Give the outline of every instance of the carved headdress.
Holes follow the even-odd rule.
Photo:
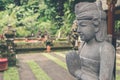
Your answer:
[[[91,18],[98,17],[102,19],[106,19],[106,17],[105,13],[102,8],[102,3],[100,2],[96,2],[92,3],[88,2],[83,2],[76,4],[75,9],[75,13],[77,18],[81,19],[85,19],[87,17]]]
[[[107,32],[106,19],[106,14],[103,10],[102,7],[102,3],[100,2],[96,2],[92,3],[88,2],[81,2],[75,5],[75,11],[76,19],[79,20],[96,20],[100,23],[96,26],[99,27],[99,32],[96,33],[96,39],[97,41],[101,41],[105,40],[106,36],[107,36]]]

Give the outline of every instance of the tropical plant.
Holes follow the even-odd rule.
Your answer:
[[[75,4],[81,1],[81,2],[86,1],[92,2],[96,0],[0,0],[0,23],[1,21],[0,28],[0,33],[3,33],[5,29],[8,25],[10,25],[14,28],[16,29],[17,35],[15,36],[20,37],[24,37],[30,35],[32,33],[36,34],[39,30],[42,30],[44,32],[46,29],[52,35],[57,35],[57,37],[59,33],[63,33],[60,35],[65,35],[62,37],[66,37],[66,36],[70,30],[71,27],[75,18],[74,12],[74,8]],[[115,24],[117,24],[116,29],[118,30],[119,21]]]
[[[115,30],[116,32],[120,32],[120,20],[119,20],[115,22]]]

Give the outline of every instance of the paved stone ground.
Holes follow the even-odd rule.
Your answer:
[[[20,65],[18,69],[20,78],[20,80],[36,80],[35,76],[34,75],[28,65],[24,62],[19,62],[19,66]]]
[[[0,80],[3,80],[3,72],[0,72]]]
[[[52,80],[77,80],[75,79],[70,75],[68,71],[58,65],[57,64],[41,54],[50,54],[50,55],[59,59],[63,62],[65,62],[65,57],[60,56],[56,54],[55,53],[55,52],[48,53],[36,52],[38,53],[31,52],[30,53],[26,53],[18,54],[17,55],[19,61],[18,66],[19,66],[18,68],[20,80],[36,80],[36,78],[34,74],[32,72],[30,68],[26,63],[27,61],[32,60],[36,62],[49,76],[50,78],[51,76]],[[3,80],[3,72],[0,72],[0,80]],[[120,59],[120,55],[118,52],[117,59]],[[116,71],[117,74],[120,74],[120,71]],[[64,52],[60,53],[62,54],[66,53]],[[119,66],[120,64],[116,64]]]
[[[65,62],[65,58],[62,57],[55,54],[51,52],[52,53],[37,53],[33,54],[35,53],[31,54],[32,53],[26,54],[27,53],[22,54],[18,54],[19,64],[19,68],[20,80],[36,80],[36,79],[32,72],[27,64],[24,63],[28,62],[26,61],[33,60],[46,72],[49,76],[50,78],[51,76],[52,80],[75,80],[75,78],[74,78],[70,75],[68,71],[58,65],[52,61],[50,60],[46,57],[40,54],[49,54],[59,59],[64,62]],[[25,75],[29,75],[30,76],[25,76]]]
[[[47,59],[46,57],[42,56],[39,62],[38,60],[37,62],[41,67],[52,79],[53,80],[74,80],[72,76],[67,72],[68,71],[64,69],[52,61]],[[41,59],[46,59],[46,61],[42,62],[44,61]]]

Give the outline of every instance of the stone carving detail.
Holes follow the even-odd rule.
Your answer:
[[[66,56],[66,61],[68,69],[71,75],[72,75],[79,80],[114,80],[113,72],[114,70],[115,52],[115,50],[111,43],[107,41],[107,32],[106,19],[106,15],[104,11],[102,9],[101,2],[96,2],[92,3],[86,2],[82,2],[75,5],[75,13],[77,21],[77,26],[78,26],[77,30],[78,34],[83,42],[84,43],[81,43],[79,48],[78,51],[73,51],[69,52]]]

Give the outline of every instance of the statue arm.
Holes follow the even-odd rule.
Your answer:
[[[72,76],[73,74],[74,78],[75,76],[76,78],[75,73],[78,69],[79,71],[81,67],[80,62],[79,54],[76,53],[76,51],[73,51],[69,52],[66,56],[66,61],[68,70]]]
[[[74,51],[69,52],[66,56],[66,61],[68,70],[70,73],[72,75],[79,80],[98,80],[98,78],[96,76],[90,75],[87,73],[82,71],[81,68],[81,63],[80,59],[79,54],[78,54]]]
[[[114,63],[115,59],[115,50],[111,44],[107,43],[105,43],[102,48],[100,52],[100,67],[99,76],[99,80],[112,80],[113,76]]]
[[[113,76],[114,63],[115,59],[115,51],[114,47],[110,44],[106,42],[107,43],[103,43],[105,44],[100,48],[102,48],[100,52],[100,65],[99,76],[98,77],[91,74],[87,74],[89,73],[83,71],[80,69],[75,71],[75,77],[79,80],[112,80]]]
[[[79,80],[98,80],[98,77],[93,75],[94,74],[90,74],[86,72],[84,72],[81,70],[76,70],[75,73],[75,77]]]

